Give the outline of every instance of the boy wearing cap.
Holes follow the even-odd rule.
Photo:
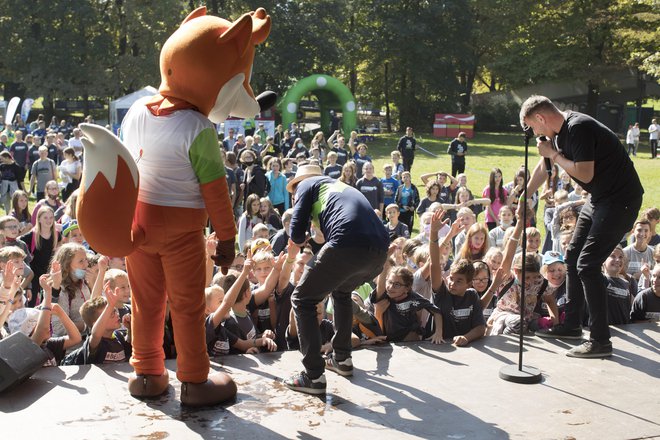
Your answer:
[[[541,275],[547,280],[548,285],[544,295],[551,295],[554,297],[557,309],[557,316],[560,323],[564,320],[564,310],[567,302],[566,285],[566,276],[567,272],[565,263],[562,254],[559,252],[550,250],[543,255],[541,270]],[[548,328],[552,327],[552,319],[546,302],[541,302],[540,313],[539,328]]]
[[[353,319],[351,293],[358,286],[373,279],[382,271],[387,255],[389,237],[382,222],[363,195],[357,190],[340,181],[322,175],[321,167],[310,165],[300,166],[295,176],[287,186],[287,190],[295,196],[289,244],[289,254],[296,255],[308,240],[307,233],[311,222],[321,231],[326,241],[321,250],[315,255],[313,264],[306,267],[303,275],[292,295],[292,303],[296,319],[299,339],[305,370],[284,381],[285,385],[293,390],[311,394],[325,394],[326,382],[324,372],[326,368],[345,376],[352,376],[353,368],[351,354],[351,331]],[[332,340],[333,352],[325,361],[321,355],[321,338],[317,315],[317,305],[331,292],[333,300],[336,333]]]

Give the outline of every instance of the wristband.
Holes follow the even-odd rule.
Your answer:
[[[52,312],[52,308],[44,305],[42,305],[41,308],[43,310],[47,310]]]
[[[513,237],[509,237],[509,240],[512,241],[513,241],[517,243],[519,242],[519,239]]]
[[[433,240],[434,239],[430,239],[430,242],[433,243],[438,243],[439,241],[439,239]]]
[[[252,341],[253,345],[253,347],[257,347],[256,339],[255,337]]]
[[[285,261],[285,263],[291,264],[295,262],[295,258],[292,259],[288,259],[288,257]]]

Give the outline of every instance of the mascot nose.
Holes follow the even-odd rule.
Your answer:
[[[276,104],[277,98],[277,93],[270,91],[263,91],[256,99],[259,105],[262,112],[271,108]]]

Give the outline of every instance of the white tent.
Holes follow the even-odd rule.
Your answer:
[[[112,129],[115,134],[120,127],[123,119],[131,105],[140,98],[157,94],[158,90],[151,86],[146,86],[146,87],[124,96],[110,102],[109,110],[110,112],[109,118]]]

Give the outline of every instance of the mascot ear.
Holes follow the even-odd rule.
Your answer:
[[[251,44],[252,34],[252,18],[250,14],[245,14],[233,23],[231,27],[218,37],[217,43],[220,45],[225,44],[233,39],[237,46],[239,57],[243,57]]]
[[[270,32],[271,28],[271,19],[264,8],[259,8],[255,11],[250,13],[253,19],[253,26],[252,30],[253,38],[252,40],[254,45],[262,44],[267,38]]]
[[[182,25],[196,18],[201,17],[207,15],[207,11],[206,7],[203,6],[198,8],[193,11],[186,17],[182,23]]]

